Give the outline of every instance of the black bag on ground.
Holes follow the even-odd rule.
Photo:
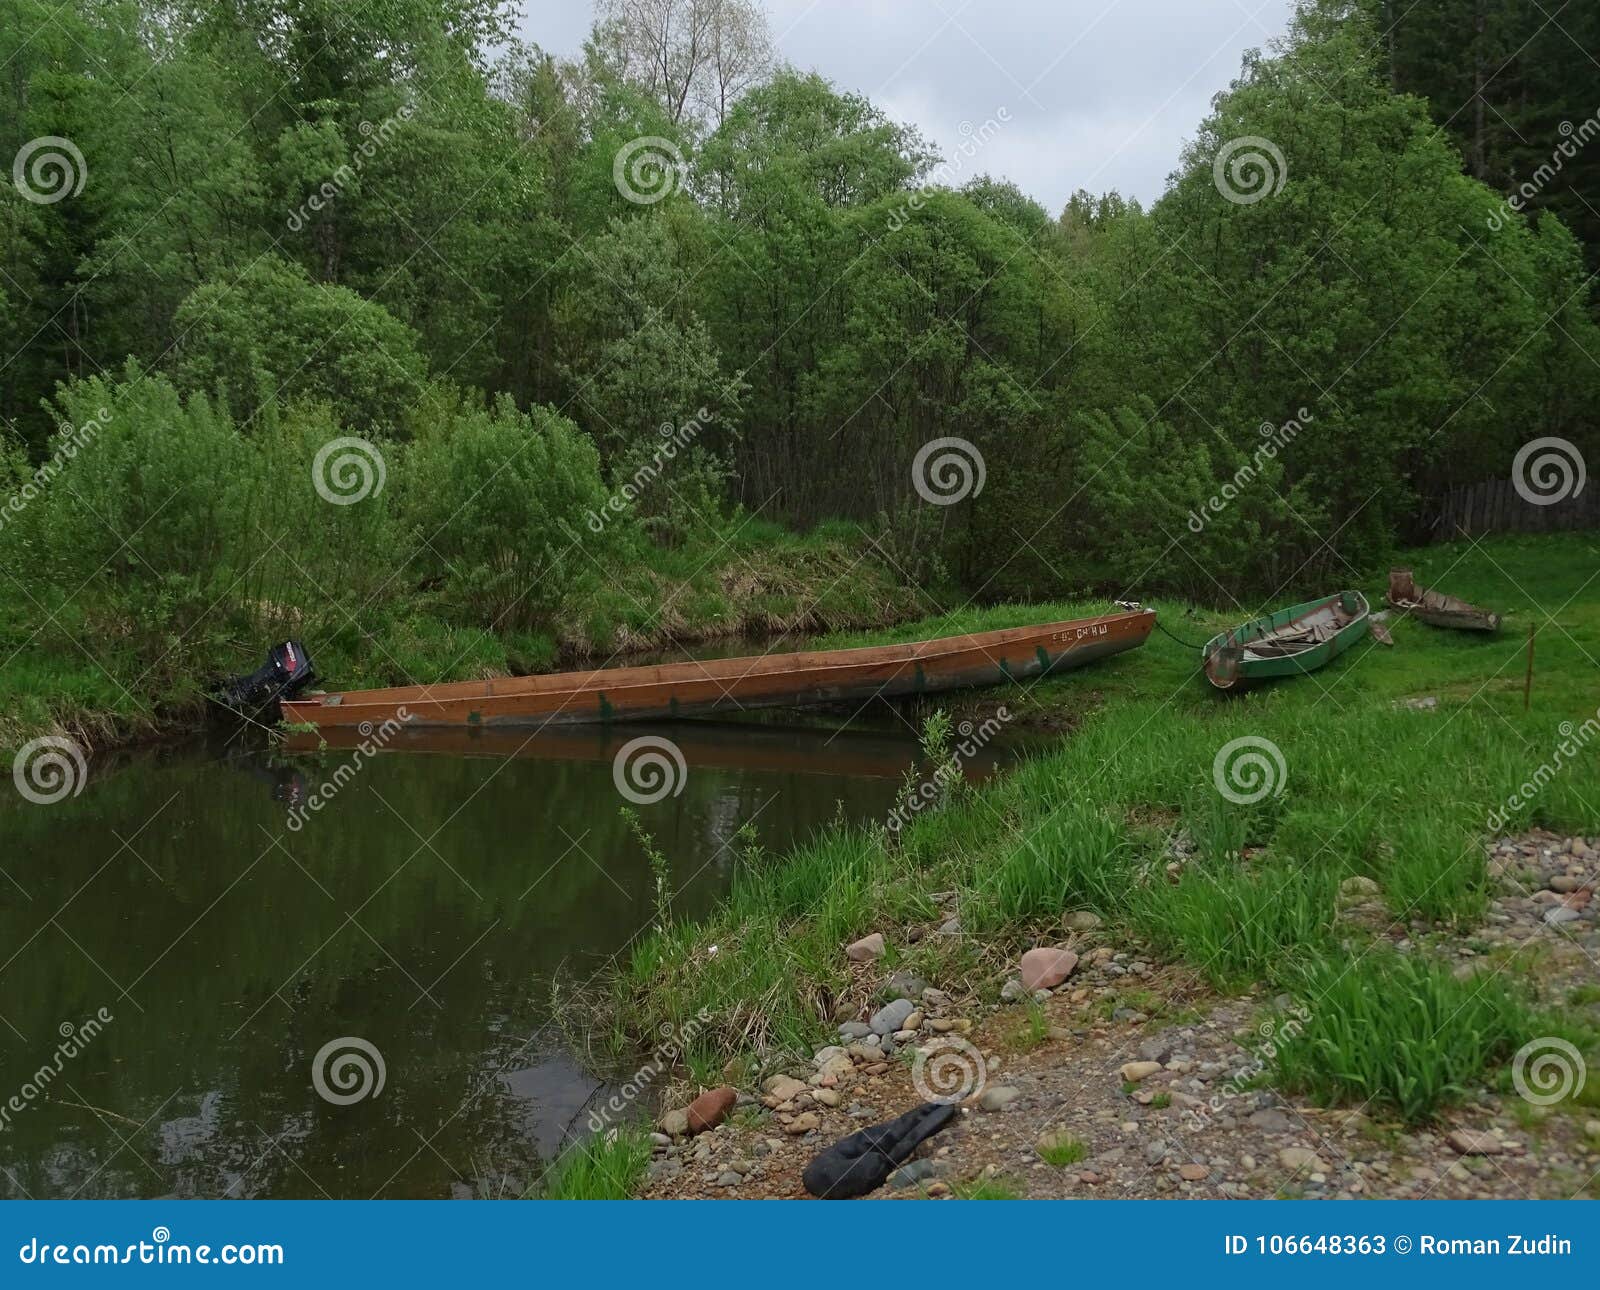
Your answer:
[[[847,1199],[866,1195],[881,1186],[896,1168],[910,1158],[920,1144],[948,1125],[959,1112],[954,1104],[924,1103],[892,1120],[865,1128],[844,1138],[815,1157],[803,1172],[803,1185],[812,1196],[825,1199]]]

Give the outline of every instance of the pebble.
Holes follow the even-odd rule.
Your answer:
[[[1138,1083],[1146,1078],[1159,1072],[1162,1068],[1162,1063],[1152,1060],[1142,1060],[1123,1064],[1120,1068],[1120,1073],[1123,1080],[1129,1083]]]
[[[897,1030],[902,1029],[907,1018],[915,1011],[915,1007],[909,999],[902,998],[893,1001],[877,1011],[870,1020],[870,1030],[879,1036],[888,1035]]]
[[[742,1175],[730,1169],[722,1172],[717,1178],[714,1185],[723,1188],[728,1188],[740,1185],[744,1180]]]
[[[808,1092],[807,1085],[803,1082],[786,1075],[779,1074],[769,1078],[762,1086],[767,1095],[765,1102],[770,1107],[776,1107],[790,1101],[800,1094]]]
[[[1086,932],[1096,930],[1101,926],[1103,921],[1099,915],[1090,910],[1077,910],[1069,912],[1063,916],[1062,923],[1065,930],[1070,931]]]
[[[959,936],[963,927],[959,917],[951,917],[941,924],[937,933],[942,936]]]
[[[1029,989],[1023,985],[1020,979],[1013,978],[1006,981],[1001,990],[1001,999],[1005,1002],[1015,1002],[1029,995]]]
[[[1503,1154],[1508,1149],[1506,1143],[1491,1132],[1465,1129],[1455,1129],[1446,1134],[1446,1141],[1452,1149],[1463,1155],[1482,1156]]]
[[[1180,1166],[1179,1174],[1182,1179],[1193,1182],[1202,1181],[1208,1177],[1210,1171],[1207,1165],[1196,1163],[1187,1163]]]
[[[681,1137],[688,1134],[688,1125],[687,1112],[683,1109],[676,1109],[667,1111],[661,1118],[658,1125],[662,1133],[671,1137]]]
[[[820,1088],[813,1091],[812,1096],[817,1103],[830,1108],[837,1108],[842,1100],[840,1095],[836,1090]]]
[[[984,1112],[997,1112],[1021,1098],[1021,1091],[1011,1086],[997,1085],[985,1089],[978,1099],[978,1105]]]
[[[903,1030],[914,1032],[922,1025],[924,1018],[923,1010],[918,1009],[912,1011],[905,1019],[902,1026]]]
[[[1325,1175],[1328,1169],[1327,1165],[1314,1150],[1304,1147],[1292,1146],[1281,1149],[1278,1154],[1279,1163],[1285,1168],[1295,1172],[1310,1171],[1313,1182],[1319,1175]]]
[[[882,956],[886,948],[884,936],[880,933],[873,933],[854,942],[847,947],[846,954],[849,959],[856,962],[870,962]]]
[[[1078,955],[1070,950],[1057,947],[1037,947],[1023,954],[1019,963],[1021,986],[1028,991],[1048,990],[1058,986],[1068,978],[1078,965]]]
[[[815,1112],[806,1112],[796,1116],[788,1123],[781,1126],[784,1132],[792,1136],[799,1136],[814,1130],[820,1127],[820,1119]]]
[[[897,1190],[904,1190],[934,1178],[937,1173],[936,1163],[930,1160],[913,1160],[893,1172],[887,1180],[890,1187]]]
[[[1253,1127],[1264,1132],[1275,1134],[1289,1131],[1294,1127],[1289,1117],[1280,1110],[1270,1108],[1254,1111],[1248,1118],[1248,1123]]]
[[[872,1033],[872,1028],[868,1023],[857,1021],[848,1021],[839,1025],[838,1032],[844,1039],[861,1039]]]
[[[1543,920],[1547,925],[1556,926],[1562,925],[1577,921],[1581,917],[1578,910],[1564,906],[1556,906],[1547,910],[1543,916]]]

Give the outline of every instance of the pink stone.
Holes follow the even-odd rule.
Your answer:
[[[1058,948],[1041,947],[1030,950],[1023,955],[1020,962],[1020,972],[1022,984],[1026,990],[1050,989],[1061,984],[1074,970],[1078,962],[1078,955],[1072,951]]]
[[[869,962],[878,958],[885,952],[885,939],[881,933],[873,933],[849,945],[846,950],[847,958],[857,962]]]

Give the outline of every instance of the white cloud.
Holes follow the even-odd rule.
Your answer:
[[[1237,75],[1245,49],[1265,46],[1287,28],[1294,0],[912,0],[766,0],[771,24],[784,59],[805,70],[815,70],[844,89],[864,93],[893,117],[911,122],[950,156],[962,142],[961,123],[979,127],[1004,106],[1011,121],[963,169],[1010,179],[1054,213],[1077,187],[1097,192],[1113,187],[1147,202],[1156,198],[1215,95]],[[576,53],[591,17],[588,0],[546,0],[524,22],[524,35],[559,53]]]

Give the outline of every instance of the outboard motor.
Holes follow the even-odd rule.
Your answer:
[[[214,697],[218,703],[236,712],[246,712],[277,704],[281,699],[290,698],[317,680],[313,662],[301,642],[291,640],[271,647],[264,665],[252,673],[233,676],[220,682],[214,690]]]

